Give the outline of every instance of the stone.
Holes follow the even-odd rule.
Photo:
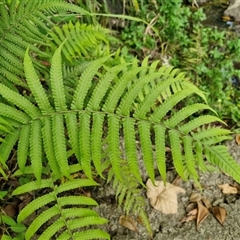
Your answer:
[[[233,17],[235,21],[238,21],[236,22],[240,21],[240,0],[230,0],[230,3],[228,7],[224,12],[224,15],[227,16]]]

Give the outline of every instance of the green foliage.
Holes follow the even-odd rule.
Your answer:
[[[54,15],[62,11],[70,11],[78,15],[91,15],[87,11],[75,5],[67,3],[62,0],[43,0],[35,1],[23,0],[18,3],[17,1],[10,1],[3,0],[2,4],[0,4],[0,11],[2,22],[0,28],[1,38],[0,42],[1,46],[0,51],[0,56],[1,66],[0,71],[1,81],[14,88],[14,84],[26,87],[26,83],[24,80],[24,72],[22,62],[27,46],[30,48],[33,54],[37,56],[34,62],[36,69],[40,72],[44,72],[44,65],[41,63],[48,62],[51,58],[53,53],[46,51],[42,51],[36,44],[46,49],[50,45],[52,50],[56,50],[55,44],[68,38],[67,43],[63,50],[63,52],[67,59],[70,60],[69,55],[76,59],[76,51],[82,58],[82,54],[86,55],[91,47],[95,48],[99,43],[105,41],[107,44],[106,35],[107,31],[99,27],[94,27],[77,24],[74,25],[70,23],[65,25],[57,26]],[[86,38],[89,42],[86,48],[81,47],[86,43]],[[81,36],[80,41],[75,41],[78,36]]]
[[[202,21],[207,18],[202,8],[194,9],[187,6],[185,1],[182,0],[174,1],[157,0],[150,4],[148,1],[141,1],[138,12],[132,7],[127,5],[125,10],[133,16],[137,16],[150,24],[141,23],[132,21],[127,24],[120,34],[124,47],[133,52],[138,49],[137,55],[141,58],[149,54],[154,58],[166,59],[170,57],[170,64],[187,72],[187,76],[202,90],[207,94],[210,105],[218,112],[220,117],[227,121],[230,125],[239,124],[240,115],[238,110],[240,94],[239,85],[239,66],[235,69],[234,63],[239,62],[240,54],[240,41],[237,35],[227,30],[206,27]]]
[[[105,178],[105,169],[110,169],[108,179],[112,181],[116,192],[116,198],[127,214],[134,213],[140,216],[150,235],[151,231],[144,207],[144,200],[139,187],[144,185],[142,178],[143,170],[154,181],[157,168],[162,178],[166,183],[166,147],[171,148],[173,164],[178,174],[185,180],[192,179],[197,183],[200,171],[208,171],[210,166],[216,166],[240,182],[240,167],[229,154],[226,147],[221,145],[222,141],[230,138],[231,131],[222,128],[223,123],[212,108],[208,106],[203,92],[188,80],[184,73],[172,67],[159,66],[159,61],[151,61],[145,57],[141,63],[131,57],[126,60],[120,56],[122,49],[111,55],[109,31],[97,25],[86,25],[77,21],[78,13],[92,18],[90,13],[76,6],[60,0],[22,1],[4,1],[0,5],[0,13],[4,23],[0,28],[1,39],[0,56],[0,126],[1,144],[0,173],[7,179],[6,171],[14,149],[18,169],[14,175],[19,178],[20,186],[13,190],[13,196],[34,191],[36,197],[20,211],[17,220],[4,216],[1,224],[7,224],[13,233],[21,230],[19,239],[30,239],[38,235],[39,239],[57,238],[62,239],[91,239],[98,238],[111,239],[108,234],[94,226],[108,222],[90,208],[98,204],[94,200],[81,194],[76,195],[77,189],[99,185],[92,179]],[[205,48],[201,47],[198,29],[194,30],[193,42],[182,38],[181,31],[187,27],[187,19],[190,15],[186,8],[177,13],[175,18],[173,8],[181,9],[181,1],[169,1],[166,6],[163,1],[153,7],[165,13],[159,18],[149,13],[146,20],[153,20],[147,30],[153,30],[154,20],[161,24],[161,39],[154,28],[154,35],[162,45],[172,34],[171,51],[187,45],[193,47],[190,53],[194,56],[191,67],[200,62],[198,58],[205,59]],[[139,37],[143,30],[143,19],[138,26],[140,30],[135,31],[136,23],[133,23],[131,32],[139,42],[127,44],[133,47],[140,43],[139,48],[143,47],[142,42],[150,48],[157,46],[150,36]],[[134,11],[139,15],[144,8],[143,1],[131,1],[130,6],[134,6]],[[24,222],[36,211],[38,215],[25,230]],[[190,16],[199,22],[203,17],[201,10]],[[140,169],[138,152],[142,155],[144,167]],[[177,18],[185,12],[185,22],[178,22]],[[213,49],[212,53],[215,58],[220,58],[218,52]],[[221,37],[216,34],[215,38],[222,42]],[[11,232],[4,237],[10,240]],[[186,58],[183,51],[183,66]],[[137,19],[129,16],[129,20]],[[173,59],[178,63],[178,57]],[[196,50],[195,43],[200,54]],[[235,47],[229,43],[229,47]]]
[[[55,181],[53,176],[47,179],[42,179],[41,182],[35,181],[30,182],[19,187],[13,191],[13,195],[17,195],[41,189],[45,190],[45,194],[36,198],[20,211],[17,220],[19,223],[23,221],[36,211],[40,213],[31,223],[25,234],[25,239],[27,240],[32,238],[37,231],[45,225],[46,227],[41,231],[41,235],[37,239],[49,239],[57,234],[59,239],[67,239],[71,238],[78,239],[93,239],[97,237],[105,239],[110,239],[109,235],[105,232],[99,229],[95,229],[87,230],[83,228],[87,226],[103,224],[107,222],[107,220],[99,217],[97,213],[89,208],[89,206],[95,206],[98,204],[92,199],[85,196],[78,196],[71,194],[72,190],[77,188],[93,186],[97,186],[97,183],[91,180],[85,179],[73,179],[60,183]]]
[[[115,177],[114,178],[114,173],[111,169],[108,173],[108,182],[112,181],[113,188],[114,188],[116,192],[116,196],[119,205],[123,205],[123,209],[126,214],[129,215],[133,214],[138,216],[139,217],[140,217],[150,236],[152,236],[152,231],[151,226],[148,219],[147,214],[145,210],[145,198],[142,194],[142,190],[139,185],[139,182],[133,174],[126,160],[122,160],[120,164],[121,164],[122,175],[125,176],[124,181],[119,181],[119,179]]]
[[[3,235],[2,235],[1,239],[10,240],[23,240],[25,239],[24,234],[25,236],[26,227],[25,225],[21,223],[17,223],[14,219],[4,214],[0,213],[0,224],[4,226],[5,230]],[[11,231],[15,233],[16,237],[12,238],[9,232],[10,231]]]

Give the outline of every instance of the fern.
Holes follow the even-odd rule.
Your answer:
[[[145,211],[146,204],[145,203],[145,199],[142,195],[142,191],[139,187],[139,180],[138,180],[133,176],[132,171],[129,167],[128,162],[127,164],[126,160],[122,160],[121,162],[120,160],[122,174],[125,178],[124,177],[124,182],[120,181],[117,177],[114,177],[114,173],[112,169],[108,172],[108,182],[112,181],[112,185],[116,192],[116,197],[118,201],[118,204],[123,206],[123,211],[128,215],[132,214],[136,215],[140,217],[144,225],[150,236],[152,236],[152,232],[150,224],[147,215]]]
[[[59,45],[67,38],[67,40],[63,47],[62,52],[65,58],[72,64],[72,63],[82,59],[92,59],[93,57],[98,58],[102,57],[104,52],[104,56],[110,54],[109,41],[110,35],[110,31],[98,25],[91,26],[93,25],[80,24],[78,21],[75,25],[71,22],[60,26],[54,26],[54,29],[49,32],[49,35],[53,38],[49,42],[52,51],[56,50]]]
[[[98,204],[92,199],[85,196],[75,196],[66,193],[74,189],[83,187],[96,186],[96,182],[86,179],[74,179],[58,185],[53,179],[55,178],[49,178],[47,179],[43,179],[40,184],[36,181],[30,182],[17,188],[17,189],[13,191],[13,195],[16,195],[41,189],[48,189],[45,194],[35,199],[25,207],[19,213],[17,221],[22,222],[23,221],[36,211],[41,212],[31,223],[26,232],[25,237],[26,240],[31,239],[36,233],[40,229],[45,225],[44,229],[38,239],[50,239],[51,237],[58,236],[57,239],[67,239],[71,238],[78,239],[93,239],[97,236],[104,239],[110,239],[109,235],[105,232],[99,229],[86,230],[85,227],[87,226],[103,224],[107,222],[107,220],[102,218],[93,210],[86,208],[86,206],[95,206]]]
[[[0,44],[0,82],[4,82],[4,84],[8,84],[13,83],[22,86],[26,87],[26,83],[24,80],[24,70],[22,64],[25,52],[28,46],[36,54],[38,59],[35,63],[35,67],[40,71],[43,72],[43,65],[40,64],[40,58],[48,60],[52,56],[48,53],[40,50],[36,45],[36,44],[47,47],[50,41],[50,36],[47,35],[55,25],[52,15],[62,10],[75,12],[75,13],[83,15],[91,15],[87,11],[75,5],[69,4],[62,0],[42,0],[34,1],[28,0],[14,1],[1,0],[0,8],[1,22],[0,31],[1,35]],[[13,84],[10,86],[14,87]]]
[[[152,69],[151,73],[141,71],[146,67],[133,67],[123,64],[113,68],[100,68],[109,57],[93,61],[82,73],[77,83],[70,106],[67,105],[66,96],[66,91],[63,81],[61,66],[61,57],[60,53],[62,46],[55,52],[50,72],[50,87],[52,94],[48,97],[33,68],[30,58],[26,52],[24,63],[28,84],[38,106],[36,106],[20,94],[12,91],[4,85],[0,85],[0,93],[5,99],[19,108],[25,120],[23,124],[19,117],[11,116],[18,124],[10,133],[16,136],[12,141],[14,145],[20,130],[18,155],[21,169],[24,172],[24,165],[27,161],[26,153],[28,151],[36,178],[41,180],[41,156],[45,153],[53,172],[59,176],[63,175],[69,177],[69,164],[67,154],[68,147],[65,136],[66,132],[69,139],[70,146],[88,178],[92,178],[91,161],[95,165],[97,173],[102,174],[101,161],[102,144],[97,143],[92,147],[95,135],[99,142],[103,135],[98,129],[102,129],[106,119],[108,130],[107,136],[109,157],[114,171],[118,178],[122,179],[119,160],[121,156],[119,148],[120,136],[120,129],[123,129],[123,136],[126,146],[126,155],[129,166],[135,177],[141,182],[135,146],[136,134],[139,134],[144,163],[148,174],[154,181],[154,162],[158,162],[158,167],[164,179],[166,170],[164,153],[166,144],[161,143],[164,134],[170,138],[170,145],[172,149],[173,161],[177,171],[184,179],[191,178],[198,179],[197,166],[194,155],[200,156],[200,148],[204,155],[212,149],[217,142],[228,138],[229,131],[211,127],[205,129],[203,135],[201,127],[216,121],[221,122],[215,115],[203,115],[190,121],[190,116],[198,110],[206,109],[212,111],[206,104],[198,104],[195,110],[189,106],[177,112],[171,111],[178,103],[191,94],[196,93],[201,96],[201,92],[174,71],[165,67],[158,69]],[[240,179],[238,171],[239,167],[235,162],[222,158],[220,163],[214,162],[236,180]],[[147,94],[137,107],[133,104],[146,85],[154,81],[157,85],[152,92]],[[171,94],[157,108],[155,102],[159,95],[171,88]],[[152,154],[152,146],[154,142],[151,137],[152,133],[155,137],[156,157]],[[96,84],[92,84],[99,71],[102,72]],[[29,139],[31,147],[22,144],[25,138]],[[9,153],[1,160],[2,164],[6,163]],[[1,112],[2,118],[10,116]],[[50,132],[51,137],[47,136],[46,130]],[[141,78],[135,75],[141,72]],[[196,148],[196,140],[200,145]],[[220,162],[219,157],[213,158]],[[4,108],[9,106],[3,103]],[[93,95],[88,95],[90,90]],[[124,70],[128,67],[129,71]]]
[[[195,104],[184,107],[184,99],[194,94],[198,94],[206,102],[205,97],[202,92],[184,78],[184,74],[175,69],[164,67],[157,68],[157,62],[148,67],[147,61],[140,67],[134,62],[130,64],[124,62],[114,67],[108,67],[107,62],[112,56],[107,56],[91,62],[86,65],[77,72],[77,77],[75,85],[69,86],[64,85],[64,75],[61,60],[61,49],[65,45],[61,45],[53,55],[49,82],[45,82],[43,87],[27,50],[24,59],[24,67],[27,86],[31,92],[32,97],[25,96],[0,82],[0,94],[2,98],[0,116],[2,123],[11,122],[11,127],[6,124],[7,130],[3,135],[4,139],[0,146],[1,155],[0,162],[5,168],[14,145],[17,146],[17,159],[21,174],[32,172],[37,180],[24,187],[27,191],[40,189],[50,183],[42,176],[45,172],[45,167],[50,168],[51,175],[55,179],[66,177],[69,185],[77,187],[79,182],[74,183],[71,176],[73,167],[80,170],[92,181],[96,173],[103,177],[103,172],[110,162],[116,181],[117,194],[120,199],[120,204],[125,199],[125,210],[129,213],[133,207],[135,192],[126,187],[125,177],[122,171],[121,158],[125,159],[127,168],[134,180],[134,184],[143,184],[141,177],[141,170],[138,164],[138,156],[136,142],[139,141],[144,164],[148,176],[154,181],[155,177],[155,165],[166,182],[166,160],[165,149],[168,145],[172,151],[173,163],[176,170],[183,179],[192,179],[197,183],[199,170],[209,170],[208,164],[216,166],[233,177],[236,181],[240,182],[240,167],[229,154],[226,148],[218,143],[229,138],[231,132],[218,127],[211,126],[213,122],[223,123],[206,103]],[[58,191],[68,185],[55,186],[55,181],[46,186],[53,190],[28,205],[19,215],[20,222],[34,211],[57,200],[55,207],[47,213],[51,216],[56,216],[58,210],[76,200],[81,198],[71,196],[67,197],[58,196]],[[100,230],[81,232],[74,231],[77,227],[74,219],[67,221],[63,216],[55,222],[43,233],[42,238],[51,237],[63,227],[67,227],[66,231],[60,233],[59,239],[63,239],[72,236],[83,238],[84,234],[90,238]],[[40,214],[36,226],[27,233],[28,239],[40,228],[44,217]],[[202,110],[207,110],[208,114],[197,117],[192,120],[192,116]],[[91,217],[83,221],[82,227],[91,224]],[[24,192],[23,187],[18,187],[13,194],[20,194]],[[94,224],[103,223],[104,220],[92,218]],[[139,209],[139,213],[147,224],[146,217]],[[152,91],[147,92],[145,87],[154,86]],[[119,147],[123,140],[125,147],[122,151]],[[175,106],[182,107],[179,111],[175,111]],[[105,153],[108,161],[102,161]],[[207,165],[202,156],[206,156]]]

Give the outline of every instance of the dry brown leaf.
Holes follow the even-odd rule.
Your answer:
[[[150,200],[150,204],[157,210],[161,211],[162,213],[169,214],[173,214],[177,213],[178,204],[177,199],[177,194],[181,193],[185,193],[185,190],[172,184],[168,183],[164,186],[164,182],[162,181],[155,181],[155,187],[152,182],[149,178],[146,184],[147,188],[147,196]]]
[[[240,145],[240,134],[237,134],[235,138],[237,144]]]
[[[195,203],[191,203],[189,204],[188,204],[186,208],[186,212],[188,213],[193,210],[197,208],[197,204]]]
[[[126,228],[127,228],[135,232],[138,232],[137,226],[135,221],[130,217],[125,215],[121,215],[123,216],[120,216],[119,220],[119,224]]]
[[[240,185],[236,183],[232,186],[235,187],[237,190],[237,194],[240,194]]]
[[[189,201],[192,202],[199,202],[202,198],[201,194],[196,192],[195,192],[191,193],[191,194],[189,198]]]
[[[199,202],[196,204],[198,205],[197,220],[196,225],[197,223],[197,229],[198,229],[200,224],[208,217],[209,213],[210,213],[208,209]]]
[[[212,208],[211,202],[207,199],[205,198],[203,198],[201,199],[204,205],[208,210]]]
[[[3,211],[7,216],[12,217],[12,218],[16,216],[17,214],[16,206],[12,204],[9,204],[3,207]]]
[[[226,212],[225,208],[216,206],[217,207],[214,207],[212,208],[212,212],[215,217],[221,225],[222,225],[225,220],[226,216]]]
[[[238,192],[236,187],[230,186],[227,182],[226,184],[220,185],[217,186],[221,189],[223,190],[221,191],[225,194],[237,194],[237,192]]]
[[[182,180],[182,179],[179,175],[173,180],[172,184],[176,186],[179,186],[181,184]]]
[[[197,213],[198,211],[196,207],[195,209],[191,210],[187,215],[187,217],[184,217],[181,222],[182,223],[191,221],[196,219],[197,217]]]

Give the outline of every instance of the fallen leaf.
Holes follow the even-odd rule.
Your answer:
[[[188,204],[186,208],[186,212],[188,213],[193,210],[196,209],[197,205],[196,203],[191,203],[189,204]]]
[[[225,194],[237,194],[237,192],[238,192],[236,187],[234,187],[230,186],[227,182],[226,184],[220,185],[217,186],[221,189],[223,190],[221,191]]]
[[[235,138],[237,144],[240,145],[240,134],[237,134]]]
[[[201,193],[194,192],[190,195],[189,200],[191,202],[199,202],[202,198],[203,197],[199,194]]]
[[[234,187],[237,189],[237,194],[240,194],[240,185],[235,183],[233,186]]]
[[[181,222],[182,223],[191,221],[196,219],[197,217],[197,213],[198,211],[196,207],[195,209],[191,210],[187,215],[187,217],[184,217]]]
[[[215,217],[221,225],[222,225],[225,220],[226,216],[226,212],[225,208],[216,206],[217,207],[214,207],[212,208],[212,212]]]
[[[179,186],[182,181],[182,177],[181,179],[179,175],[173,180],[172,184],[176,186]]]
[[[205,198],[203,198],[201,199],[204,205],[208,210],[212,208],[211,202],[207,199]]]
[[[12,204],[9,204],[3,207],[3,212],[8,216],[13,218],[14,217],[17,215],[16,206]]]
[[[197,224],[197,229],[198,229],[200,224],[208,217],[209,213],[210,213],[208,209],[199,202],[197,203],[198,207],[197,218],[196,226]]]
[[[163,181],[155,181],[155,187],[152,182],[149,178],[146,184],[147,188],[147,196],[150,200],[150,204],[157,210],[161,211],[162,213],[169,214],[173,214],[177,213],[178,204],[177,199],[177,194],[181,193],[185,193],[185,190],[172,184],[168,183],[167,182],[165,186]]]
[[[138,232],[137,225],[136,227],[136,222],[130,217],[125,215],[121,215],[123,216],[120,216],[119,220],[119,224],[126,228],[127,228],[135,232]]]

